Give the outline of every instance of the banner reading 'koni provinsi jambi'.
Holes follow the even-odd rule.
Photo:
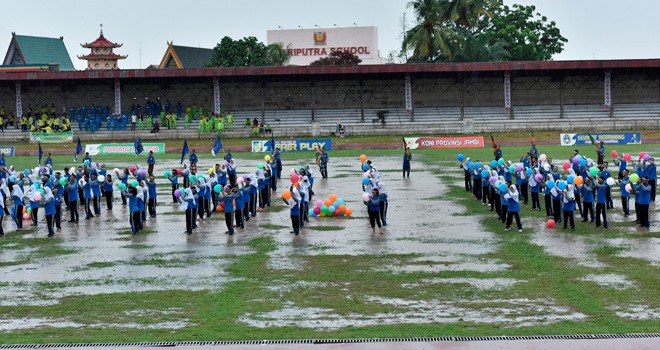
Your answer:
[[[641,144],[641,133],[602,133],[600,134],[591,134],[597,144],[602,140],[606,144]],[[589,134],[560,134],[560,145],[564,146],[583,145],[588,145],[592,144]]]
[[[444,148],[484,148],[484,141],[483,136],[458,136],[456,137],[423,137],[405,138],[406,146],[412,149],[426,149],[433,148],[437,149]]]

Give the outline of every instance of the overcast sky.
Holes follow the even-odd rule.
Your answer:
[[[13,32],[24,35],[58,37],[63,35],[74,65],[79,69],[84,69],[85,64],[74,56],[88,52],[78,44],[93,41],[99,34],[99,24],[103,23],[105,38],[125,44],[116,52],[130,56],[119,64],[121,68],[143,68],[151,64],[159,64],[169,40],[179,45],[213,48],[225,35],[237,39],[246,36],[255,36],[265,43],[267,30],[282,27],[290,30],[299,26],[304,28],[360,25],[378,26],[380,55],[385,57],[389,51],[400,48],[401,34],[401,16],[406,10],[407,0],[343,0],[321,1],[297,0],[247,0],[187,1],[115,0],[103,2],[109,6],[97,6],[101,2],[76,0],[58,1],[32,0],[3,2],[0,17],[0,49],[4,56]],[[505,3],[535,4],[538,11],[556,21],[563,35],[569,40],[563,53],[553,58],[556,60],[610,59],[627,58],[660,58],[660,0],[636,0],[625,2],[618,0],[505,0]],[[409,25],[413,23],[412,13],[408,12]]]

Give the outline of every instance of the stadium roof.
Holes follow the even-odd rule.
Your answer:
[[[59,64],[59,71],[76,71],[63,41],[63,37],[57,38],[53,38],[17,35],[12,32],[12,39],[9,45],[3,64],[4,65],[16,64],[21,65],[26,65]]]

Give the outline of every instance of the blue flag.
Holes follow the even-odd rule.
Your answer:
[[[189,150],[187,143],[187,139],[184,139],[184,144],[182,150],[181,160],[180,164],[183,164],[186,154],[190,151]]]
[[[134,143],[134,146],[136,157],[144,151],[143,145],[142,147],[141,139],[138,137],[137,137]]]
[[[215,156],[216,156],[219,151],[223,148],[223,146],[220,139],[218,135],[216,133],[216,135],[213,148],[212,151],[212,155]]]
[[[78,136],[76,149],[74,157],[74,162],[76,162],[79,154],[83,151],[82,145],[79,137]]]
[[[275,142],[274,133],[273,135],[271,130],[271,139],[270,143],[271,147],[271,153],[274,153],[275,151]]]
[[[40,144],[40,142],[38,142],[38,161],[39,165],[41,165],[42,157],[43,153],[42,148]]]

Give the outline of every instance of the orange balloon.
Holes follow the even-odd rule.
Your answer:
[[[216,212],[221,212],[223,209],[224,208],[220,205],[219,204],[216,208]]]
[[[333,202],[329,199],[327,199],[324,201],[324,205],[328,207],[330,207],[331,206]]]
[[[21,213],[25,214],[27,213],[27,212],[25,205],[23,208],[23,212]]]
[[[285,200],[289,200],[291,198],[292,194],[289,190],[286,190],[282,192],[282,198]]]
[[[352,210],[350,208],[346,207],[344,214],[348,217],[352,215]]]
[[[363,154],[359,156],[359,158],[362,163],[363,163],[367,160],[367,156]]]
[[[344,204],[340,204],[337,209],[342,213],[345,213],[347,208]]]
[[[582,176],[578,176],[574,178],[574,184],[578,186],[582,185],[584,180],[583,180]]]
[[[337,200],[337,196],[334,194],[330,194],[328,198],[331,202],[332,203],[333,203]]]

